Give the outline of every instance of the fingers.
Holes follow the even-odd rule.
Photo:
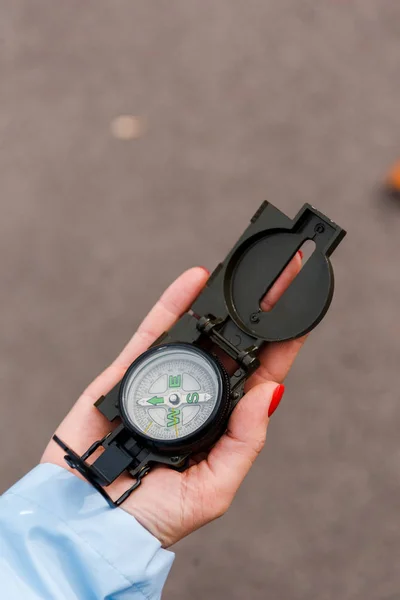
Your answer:
[[[92,383],[85,391],[84,395],[96,400],[100,396],[108,392],[122,377],[130,364],[143,352],[165,331],[169,329],[192,304],[206,284],[209,275],[205,268],[195,267],[188,270],[181,275],[170,285],[147,315],[131,339],[113,363],[98,377]]]
[[[262,300],[260,304],[261,309],[266,312],[270,311],[293,281],[301,269],[302,260],[299,252],[298,251],[278,278],[271,288]]]
[[[256,385],[270,381],[282,382],[288,373],[297,355],[308,336],[304,336],[301,338],[282,342],[278,342],[266,344],[259,354],[260,366],[247,382],[245,389],[247,391],[251,389]],[[302,261],[300,252],[297,252],[291,261],[261,302],[261,308],[265,311],[271,310],[298,274],[301,268]]]
[[[254,387],[251,391],[244,396],[233,412],[228,425],[228,429],[210,452],[206,461],[209,469],[213,476],[206,478],[206,486],[208,480],[222,495],[223,501],[228,507],[236,492],[264,445],[265,441],[268,422],[268,412],[275,391],[279,391],[279,384],[268,382]]]
[[[308,335],[292,340],[267,344],[265,348],[259,352],[260,366],[247,382],[245,388],[245,392],[260,384],[272,380],[280,383],[284,381],[300,350],[304,344]]]

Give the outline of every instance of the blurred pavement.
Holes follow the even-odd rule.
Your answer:
[[[377,188],[387,168],[400,156],[400,3],[396,0],[356,0],[349,2],[299,0],[255,0],[97,1],[3,0],[0,7],[0,380],[1,490],[35,464],[51,433],[87,383],[113,359],[167,284],[187,267],[201,263],[212,269],[235,241],[263,199],[268,199],[293,217],[303,202],[311,202],[350,232],[333,258],[337,287],[331,312],[309,341],[288,380],[285,398],[271,423],[266,448],[226,516],[176,545],[177,558],[164,595],[165,599],[294,600],[395,600],[400,590],[400,405],[399,401],[400,205],[381,200]],[[124,141],[111,136],[111,121],[123,114],[139,115],[147,124],[139,139]]]

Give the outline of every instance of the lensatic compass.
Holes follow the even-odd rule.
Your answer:
[[[110,432],[102,439],[95,442],[81,457],[55,435],[53,439],[66,451],[65,460],[95,486],[112,506],[119,506],[137,487],[154,464],[161,463],[180,470],[187,468],[190,456],[210,448],[225,431],[230,413],[243,395],[245,381],[259,366],[258,353],[265,344],[300,337],[314,328],[327,312],[332,299],[334,283],[332,267],[329,258],[344,236],[346,232],[307,203],[293,220],[265,201],[251,220],[250,224],[227,256],[212,273],[206,286],[186,313],[146,351],[131,364],[122,380],[105,396],[100,398],[94,405],[110,422]],[[306,240],[314,240],[315,250],[292,283],[269,312],[262,312],[260,305],[262,299]],[[134,483],[118,500],[113,501],[104,489],[126,471],[133,477]],[[229,375],[216,355],[232,358],[237,368]],[[93,459],[88,460],[98,448],[103,451]]]

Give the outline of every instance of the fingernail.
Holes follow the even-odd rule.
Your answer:
[[[302,260],[304,255],[302,250],[298,250],[298,252],[300,256],[300,257]]]
[[[277,408],[283,396],[285,389],[285,387],[282,383],[275,388],[270,404],[268,412],[268,418],[269,416],[270,418]]]
[[[206,275],[210,275],[210,271],[205,267],[203,266],[198,267],[202,269],[208,274]]]

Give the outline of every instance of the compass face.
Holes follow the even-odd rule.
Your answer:
[[[184,438],[198,431],[214,414],[218,407],[222,393],[222,379],[218,368],[211,357],[198,348],[177,344],[162,347],[145,355],[132,365],[125,378],[121,396],[121,402],[123,413],[129,424],[141,433],[155,440],[172,441]]]

